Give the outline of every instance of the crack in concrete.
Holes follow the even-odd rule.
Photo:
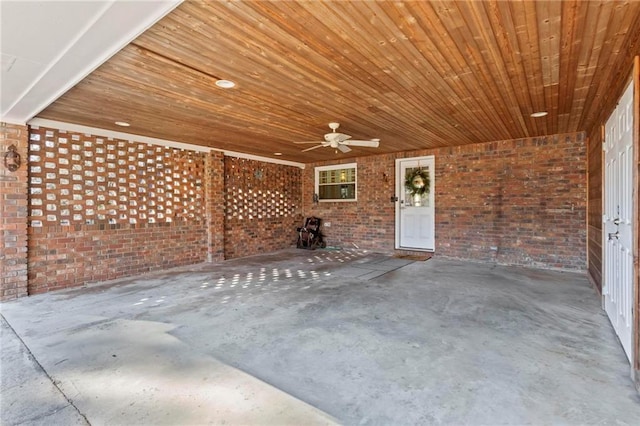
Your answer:
[[[86,423],[87,425],[91,425],[86,416],[78,409],[73,402],[64,392],[59,386],[57,381],[53,379],[41,364],[21,337],[16,332],[9,322],[5,318],[1,313],[0,315],[0,319],[7,328],[20,343],[27,353],[29,357],[37,367],[47,378],[60,394],[67,401],[68,405],[37,417],[29,420],[31,421],[48,417],[62,410],[68,406],[71,406]]]

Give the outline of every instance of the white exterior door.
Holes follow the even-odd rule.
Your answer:
[[[396,196],[398,200],[396,204],[396,249],[435,251],[435,209],[434,205],[435,171],[435,161],[434,156],[422,157],[396,160]],[[429,184],[429,191],[421,194],[412,192],[405,184],[408,178],[418,178],[415,182],[414,190],[420,188],[420,182],[425,183],[421,176],[428,176]]]
[[[633,222],[632,211],[633,114],[633,83],[627,88],[616,109],[608,120],[605,126],[604,160],[605,164],[604,190],[603,239],[603,288],[604,308],[619,338],[627,356],[631,362],[633,356],[632,352],[633,330],[632,306],[634,298],[633,291],[633,261],[632,240]]]

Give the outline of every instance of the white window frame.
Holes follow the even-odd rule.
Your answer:
[[[357,182],[358,178],[357,177],[357,163],[353,163],[341,164],[326,166],[315,167],[315,187],[314,197],[318,197],[318,202],[356,202],[357,200],[358,187]],[[354,198],[346,199],[339,198],[335,199],[319,199],[320,190],[319,192],[320,183],[319,180],[320,172],[325,171],[338,170],[341,169],[354,169],[354,182],[344,182],[347,184],[354,184]]]

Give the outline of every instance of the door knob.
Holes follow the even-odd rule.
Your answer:
[[[620,223],[620,219],[619,218],[615,218],[613,221],[613,222],[617,227]]]

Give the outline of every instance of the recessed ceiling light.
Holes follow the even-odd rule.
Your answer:
[[[235,87],[235,83],[233,81],[221,79],[222,80],[218,80],[215,82],[216,86],[220,87],[221,88],[227,89]]]
[[[122,121],[116,121],[115,124],[119,126],[125,127],[129,127],[130,125],[130,123]]]
[[[277,156],[281,156],[284,155],[280,152],[275,152],[274,155]]]
[[[543,117],[549,114],[548,113],[547,111],[538,111],[540,112],[535,112],[530,115],[531,117],[536,118]]]

